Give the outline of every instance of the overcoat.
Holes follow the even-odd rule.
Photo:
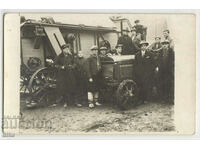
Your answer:
[[[101,84],[101,64],[100,59],[96,56],[91,55],[87,60],[87,68],[86,66],[87,71],[88,83],[88,87],[87,87],[89,92],[95,92],[99,91],[99,88]],[[90,77],[91,78],[93,79],[93,82],[89,82]]]
[[[147,51],[146,51],[144,56],[143,57],[141,51],[139,51],[135,56],[135,64],[134,75],[133,75],[136,82],[140,90],[139,95],[141,99],[142,100],[146,100],[150,94],[153,82],[153,75],[155,67],[154,61],[153,58],[153,54],[151,52]]]
[[[73,56],[69,54],[65,56],[62,52],[61,54],[56,57],[54,62],[58,70],[57,73],[56,79],[57,83],[56,88],[57,94],[61,96],[66,96],[70,94],[73,94],[75,91],[76,84],[76,80],[74,76],[74,71],[75,65],[73,60]],[[64,69],[62,69],[62,66],[64,66]]]

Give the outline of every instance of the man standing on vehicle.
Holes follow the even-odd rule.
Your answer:
[[[141,103],[148,101],[151,96],[152,86],[152,79],[154,70],[155,70],[153,58],[153,54],[149,51],[147,51],[147,47],[149,44],[149,43],[145,41],[141,41],[140,45],[141,49],[137,54],[136,52],[135,58],[135,62],[134,77],[139,88],[139,98]]]
[[[134,28],[131,29],[131,35],[132,43],[133,47],[132,45],[133,49],[133,54],[138,53],[136,52],[140,51],[140,44],[141,40],[138,35],[137,36],[136,29]]]
[[[136,29],[137,37],[138,35],[141,40],[146,40],[146,32],[147,28],[140,24],[140,20],[135,20],[135,25],[132,27]]]
[[[129,31],[129,29],[127,28],[123,30],[123,35],[120,37],[119,38],[117,44],[122,44],[123,45],[122,54],[123,55],[131,55],[135,52],[133,52],[132,41],[131,37],[128,35]]]
[[[94,45],[94,46],[91,47],[91,52],[92,52],[91,56],[87,59],[87,69],[88,85],[87,89],[88,91],[88,100],[89,106],[90,108],[94,108],[96,104],[96,106],[100,106],[101,104],[99,102],[99,87],[101,80],[100,82],[101,76],[101,68],[100,59],[98,55],[98,47]]]

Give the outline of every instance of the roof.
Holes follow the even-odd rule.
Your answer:
[[[57,23],[57,22],[53,24],[38,22],[40,21],[31,20],[26,21],[23,25],[24,26],[46,26],[59,27],[61,29],[70,29],[79,30],[92,31],[107,32],[116,32],[116,28],[115,27],[111,27],[95,26],[90,26],[82,24],[77,25],[73,24],[69,24]]]

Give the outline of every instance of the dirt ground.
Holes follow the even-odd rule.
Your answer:
[[[174,105],[169,104],[165,104],[157,102],[152,102],[135,107],[129,110],[123,111],[114,108],[107,104],[91,109],[85,106],[80,108],[74,106],[70,106],[66,109],[61,105],[54,107],[45,107],[30,109],[25,108],[22,103],[21,108],[21,112],[22,118],[20,124],[20,132],[26,134],[30,133],[33,134],[46,134],[44,133],[53,134],[58,134],[65,133],[63,134],[78,133],[112,133],[116,133],[153,132],[170,132],[175,130],[174,123]]]

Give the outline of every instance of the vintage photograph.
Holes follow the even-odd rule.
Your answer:
[[[4,20],[4,93],[3,128],[5,136],[9,136],[33,134],[60,134],[64,135],[81,134],[120,134],[124,135],[129,134],[165,134],[169,135],[178,134],[194,134],[195,130],[195,52],[195,41],[196,34],[195,15],[191,14],[167,14],[101,13],[21,13],[17,14],[6,14]]]
[[[21,14],[20,17],[20,80],[20,133],[48,133],[53,134],[66,133],[123,133],[146,132],[171,132],[175,131],[174,118],[174,70],[176,43],[173,38],[173,33],[176,29],[168,24],[168,20],[167,16],[157,15],[150,17],[146,15],[122,14],[67,14],[63,15],[53,14],[46,16],[42,14]]]

